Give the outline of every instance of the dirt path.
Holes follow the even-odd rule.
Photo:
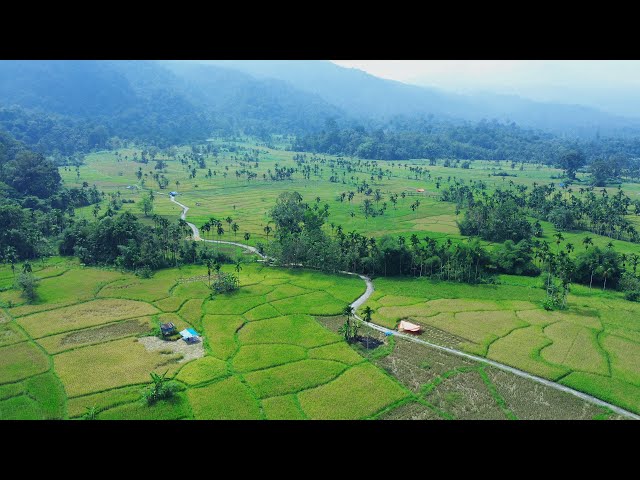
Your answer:
[[[467,358],[477,362],[489,365],[516,375],[573,395],[593,404],[607,408],[619,414],[640,421],[640,416],[622,408],[566,386],[528,373],[524,371],[481,357],[447,347],[435,344],[401,332],[391,331],[395,336],[455,355]],[[366,292],[351,304],[354,312],[368,300],[375,290],[372,280],[367,276],[351,272],[343,271],[339,273],[357,276],[366,282]],[[256,254],[266,260],[266,256],[258,252],[256,248],[245,244],[225,241],[204,240],[200,237],[198,228],[191,223],[187,222],[194,234],[195,240],[213,243],[231,244],[243,248]],[[170,196],[170,200],[183,208],[181,218],[186,221],[186,217],[189,207],[177,202],[174,197]],[[369,322],[364,322],[369,326],[381,332],[387,332],[391,329]],[[356,318],[363,321],[356,313]]]

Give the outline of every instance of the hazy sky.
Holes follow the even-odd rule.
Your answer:
[[[460,92],[483,90],[495,92],[516,94],[541,101],[588,104],[622,115],[640,116],[640,92],[640,61],[613,60],[429,60],[341,60],[333,62],[341,66],[358,68],[377,76],[423,86],[432,86]]]

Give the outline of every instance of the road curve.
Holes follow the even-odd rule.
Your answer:
[[[392,331],[393,335],[404,339],[455,355],[488,365],[547,386],[573,395],[583,400],[609,409],[616,413],[640,421],[640,416],[615,405],[609,403],[595,397],[563,385],[528,373],[510,366],[498,362],[440,345],[435,344],[401,332]],[[375,290],[372,280],[367,276],[351,272],[341,271],[340,273],[357,276],[366,283],[366,292],[353,302],[351,306],[355,312],[368,300]],[[198,228],[194,224],[187,222],[194,235],[194,240],[216,243],[235,245],[258,255],[265,260],[266,256],[262,254],[254,247],[240,243],[227,241],[205,240],[200,237]],[[362,321],[372,328],[382,332],[390,332],[389,328],[370,322],[366,322],[355,313],[355,317]],[[186,221],[186,214],[190,208],[175,200],[173,196],[169,195],[172,202],[182,207],[181,218]]]

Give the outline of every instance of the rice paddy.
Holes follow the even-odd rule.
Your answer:
[[[435,419],[618,418],[607,411],[567,394],[474,362],[368,331],[363,334],[367,340],[349,346],[336,331],[344,306],[365,292],[364,282],[354,276],[325,274],[303,269],[284,269],[246,263],[241,271],[239,291],[210,298],[205,266],[191,266],[162,270],[147,280],[111,269],[83,267],[75,260],[55,257],[33,269],[40,282],[37,301],[28,305],[12,287],[12,272],[0,265],[0,418],[80,418],[89,407],[96,407],[98,419]],[[569,298],[569,310],[549,313],[540,307],[544,294],[537,279],[502,275],[499,285],[466,285],[409,278],[375,278],[375,293],[364,306],[374,308],[373,321],[392,329],[404,318],[422,325],[426,339],[492,359],[575,388],[640,413],[640,305],[625,301],[615,292],[598,292],[575,286]],[[250,183],[240,177],[188,178],[179,162],[169,159],[166,176],[179,183],[180,200],[191,207],[188,219],[199,226],[211,217],[231,217],[241,226],[237,241],[248,231],[251,245],[268,241],[263,229],[269,220],[267,213],[281,192],[298,190],[308,202],[317,197],[331,206],[329,222],[369,236],[427,234],[433,238],[461,241],[454,205],[438,201],[434,181],[414,180],[405,166],[394,164],[391,175],[372,180],[364,171],[351,173],[357,181],[365,179],[385,194],[427,189],[418,210],[410,211],[411,198],[402,199],[382,216],[365,218],[358,206],[365,197],[357,193],[353,202],[339,201],[339,193],[356,188],[347,183],[329,182],[329,167],[308,181],[296,177],[289,183],[262,180],[262,173],[278,165],[294,166],[291,152],[261,148],[258,178]],[[74,172],[60,171],[67,184],[87,181],[108,193],[119,192],[123,199],[139,201],[141,192],[133,187],[138,164],[128,161],[117,162],[109,151],[89,155],[77,181]],[[171,348],[150,350],[139,339],[167,320],[180,328],[192,327],[202,333],[204,357],[187,361]],[[166,373],[181,390],[175,398],[149,407],[140,398],[151,372]],[[470,170],[430,166],[431,175],[470,179],[507,166],[496,162],[475,162]],[[527,165],[514,181],[519,185],[545,181],[559,171]],[[155,212],[174,221],[181,209],[159,193],[155,202]],[[637,252],[637,245],[614,240],[614,248],[621,253]],[[239,165],[228,151],[217,160],[223,166]],[[585,233],[565,233],[566,240],[578,245]],[[589,233],[597,246],[604,247],[611,239]],[[544,221],[545,239],[552,242],[555,229]],[[91,217],[91,208],[77,209],[77,217]],[[488,180],[489,191],[501,185],[502,180]],[[136,203],[122,206],[139,214]],[[236,252],[235,247],[218,247],[226,252]],[[237,239],[229,231],[222,240]],[[334,168],[343,177],[343,167]]]

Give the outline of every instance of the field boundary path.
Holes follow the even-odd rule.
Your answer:
[[[640,416],[615,405],[609,403],[598,398],[563,385],[531,374],[507,365],[482,357],[474,355],[451,348],[429,342],[401,332],[393,331],[386,327],[370,322],[366,322],[355,313],[359,307],[365,303],[375,291],[372,280],[367,276],[351,272],[341,271],[340,273],[357,276],[366,283],[366,292],[350,304],[354,312],[354,316],[372,328],[381,332],[391,332],[394,336],[455,355],[467,358],[480,363],[489,365],[499,369],[570,394],[596,405],[607,408],[618,414],[640,421]],[[194,224],[187,222],[194,235],[194,240],[214,243],[234,245],[254,253],[264,259],[268,258],[253,247],[242,243],[217,240],[205,240],[200,237],[199,230]],[[169,195],[172,202],[182,207],[181,219],[186,222],[186,214],[190,208],[175,200],[174,196]]]

